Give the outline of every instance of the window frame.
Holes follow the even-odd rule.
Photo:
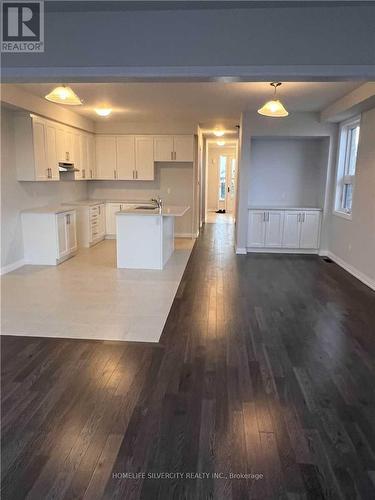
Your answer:
[[[350,211],[344,208],[345,200],[346,186],[352,186],[352,204],[355,190],[355,178],[358,159],[359,139],[354,174],[349,174],[348,170],[350,162],[350,152],[351,140],[349,138],[354,128],[359,127],[359,137],[360,135],[361,117],[360,115],[340,123],[339,134],[338,152],[335,182],[334,214],[349,220],[352,220],[352,206]]]

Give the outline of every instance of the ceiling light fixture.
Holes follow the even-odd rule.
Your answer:
[[[225,145],[225,141],[223,140],[219,140],[215,143],[219,146],[223,146]]]
[[[47,100],[55,103],[67,105],[82,105],[82,101],[72,89],[68,86],[62,85],[54,89],[48,94],[45,97]]]
[[[281,82],[271,82],[270,84],[274,89],[274,99],[267,102],[259,109],[258,108],[258,113],[265,116],[272,117],[285,117],[290,115],[279,99],[276,98],[277,87],[282,86]]]
[[[96,114],[100,116],[105,117],[109,116],[111,114],[112,110],[111,108],[96,108],[95,110]]]
[[[215,132],[213,132],[216,137],[220,137],[224,136],[225,132],[225,131],[217,129],[215,130],[213,131]]]

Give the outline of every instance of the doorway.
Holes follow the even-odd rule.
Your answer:
[[[235,223],[235,217],[237,182],[237,146],[236,141],[226,142],[224,146],[217,143],[222,141],[212,141],[208,140],[206,150],[207,154],[206,163],[206,215],[205,219],[208,223],[216,222]]]

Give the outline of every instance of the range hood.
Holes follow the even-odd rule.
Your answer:
[[[74,163],[68,162],[59,162],[59,172],[77,172],[80,170],[76,168],[75,169]]]

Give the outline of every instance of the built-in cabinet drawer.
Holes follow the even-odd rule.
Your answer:
[[[267,210],[253,209],[249,210],[248,221],[248,227],[247,248],[255,248],[306,249],[313,250],[319,248],[319,240],[321,220],[321,210]]]

